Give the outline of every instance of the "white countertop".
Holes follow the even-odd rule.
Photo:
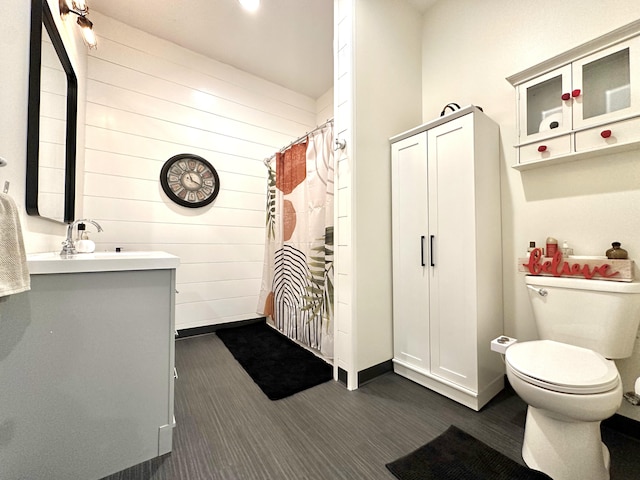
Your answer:
[[[181,262],[179,257],[160,251],[128,251],[124,252],[97,252],[89,254],[81,253],[69,258],[64,258],[55,252],[32,254],[26,256],[30,275],[69,273],[141,270],[172,269],[177,268]]]

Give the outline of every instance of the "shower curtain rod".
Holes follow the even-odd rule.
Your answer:
[[[292,146],[299,143],[307,138],[311,134],[321,129],[334,122],[332,117],[322,124],[317,126],[313,129],[290,143],[285,147],[277,151],[276,153],[269,157],[264,159],[263,163],[268,167],[271,162],[275,157],[277,153],[281,153],[285,151]]]

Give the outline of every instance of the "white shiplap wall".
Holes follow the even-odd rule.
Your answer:
[[[334,0],[334,23],[336,33],[336,47],[334,57],[335,124],[335,138],[346,141],[346,149],[336,151],[337,177],[336,181],[335,236],[337,244],[335,256],[336,273],[335,282],[335,334],[334,369],[340,368],[347,373],[347,388],[352,389],[357,388],[357,373],[355,369],[355,334],[353,330],[353,313],[354,307],[352,295],[354,278],[353,279],[352,248],[353,244],[351,224],[353,220],[352,209],[352,179],[354,147],[353,142],[353,73],[354,67],[353,63],[354,7],[353,0]]]
[[[103,15],[92,13],[100,41],[98,51],[91,51],[88,63],[84,216],[97,220],[106,231],[93,235],[98,250],[112,250],[117,246],[127,250],[163,250],[179,256],[182,260],[177,275],[176,327],[182,329],[254,318],[262,273],[265,211],[266,171],[262,160],[316,125],[316,101],[132,28]],[[212,205],[198,209],[180,207],[167,199],[160,187],[159,172],[166,159],[180,153],[193,153],[208,159],[219,173],[221,185],[219,196]]]

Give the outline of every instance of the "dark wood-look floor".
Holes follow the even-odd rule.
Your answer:
[[[251,380],[215,334],[178,340],[176,344],[176,363],[180,378],[176,381],[175,413],[177,422],[172,453],[109,476],[108,480],[262,480],[270,479],[315,480],[394,480],[384,465],[430,441],[453,424],[522,464],[520,453],[526,407],[520,399],[508,390],[503,391],[480,412],[476,412],[394,374],[387,374],[352,392],[332,381],[279,401],[271,402]],[[640,468],[640,442],[604,428],[604,438],[612,454],[612,480],[635,479]]]

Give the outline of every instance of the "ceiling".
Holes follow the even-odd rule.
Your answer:
[[[88,0],[92,9],[141,30],[290,89],[316,99],[333,87],[333,0],[262,0],[258,11],[251,13],[244,10],[236,0]],[[422,12],[437,0],[407,0]],[[94,26],[99,42],[100,26],[97,21]]]

